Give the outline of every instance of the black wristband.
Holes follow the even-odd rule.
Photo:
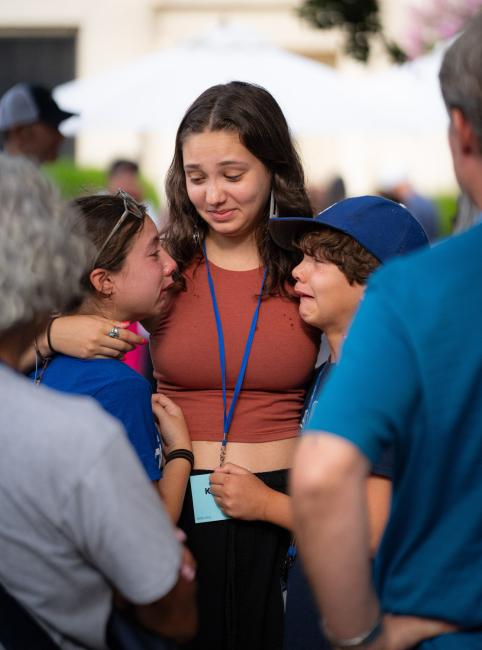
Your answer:
[[[56,319],[61,315],[56,315],[52,316],[48,324],[46,332],[46,338],[48,347],[52,354],[57,354],[57,352],[53,347],[51,340],[51,333],[52,325],[55,319]]]
[[[191,450],[183,449],[176,449],[169,453],[165,458],[165,465],[172,460],[179,458],[183,458],[189,462],[191,466],[191,471],[194,466],[194,456]]]

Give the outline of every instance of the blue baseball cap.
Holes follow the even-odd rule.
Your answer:
[[[270,234],[279,246],[286,249],[293,249],[296,242],[306,233],[320,230],[326,226],[347,234],[358,242],[382,263],[395,256],[412,251],[429,243],[427,236],[421,225],[405,206],[388,199],[377,196],[362,196],[345,199],[332,205],[313,218],[291,217],[272,218],[269,223]]]

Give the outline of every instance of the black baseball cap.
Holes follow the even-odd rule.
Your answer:
[[[0,131],[6,131],[14,127],[37,122],[43,122],[55,128],[59,127],[60,123],[76,114],[61,109],[54,100],[50,90],[43,86],[34,84],[19,83],[8,90],[0,100]]]

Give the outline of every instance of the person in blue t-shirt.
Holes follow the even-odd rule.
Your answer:
[[[92,244],[91,262],[83,277],[84,298],[81,305],[72,313],[113,319],[109,336],[115,341],[119,336],[119,327],[127,321],[139,321],[156,315],[162,307],[168,287],[173,284],[172,275],[176,267],[175,262],[161,247],[158,231],[141,204],[136,203],[126,192],[119,191],[115,196],[95,195],[80,198],[72,202],[79,216],[79,224]],[[34,381],[64,392],[88,395],[97,400],[105,410],[122,422],[128,437],[151,480],[158,482],[161,477],[161,443],[153,412],[159,422],[164,440],[166,459],[171,451],[176,451],[165,477],[158,485],[170,514],[175,521],[179,513],[190,467],[189,453],[191,449],[190,438],[180,409],[165,396],[159,395],[152,397],[150,384],[139,374],[117,359],[109,358],[82,359],[55,353],[31,374]],[[50,334],[51,320],[46,337],[47,348],[52,348]]]
[[[299,548],[323,619],[323,628],[332,646],[381,650],[462,650],[482,649],[482,349],[480,342],[482,327],[482,224],[468,231],[405,260],[395,260],[373,276],[344,347],[342,359],[326,383],[297,452],[291,480]],[[482,78],[479,71],[482,54],[482,13],[478,14],[445,54],[440,73],[442,93],[450,115],[449,140],[458,182],[474,203],[482,208]],[[369,563],[366,500],[359,497],[370,468],[385,448],[393,447],[393,497],[389,520],[376,560],[374,586]]]
[[[368,278],[379,265],[394,257],[428,244],[427,236],[417,221],[405,207],[381,197],[365,196],[343,200],[326,209],[313,219],[287,218],[271,219],[270,231],[277,244],[286,248],[299,248],[303,254],[303,260],[292,272],[296,281],[295,290],[300,300],[299,314],[305,322],[323,331],[330,353],[328,360],[320,367],[307,397],[302,426],[307,426],[320,396],[322,387],[331,369],[339,360],[343,343],[354,315],[363,296]],[[298,557],[288,574],[284,648],[288,650],[318,650],[326,646],[319,627],[315,605]],[[372,555],[378,546],[388,513],[390,498],[390,453],[388,450],[372,469],[372,474],[367,483],[370,517],[370,548]]]

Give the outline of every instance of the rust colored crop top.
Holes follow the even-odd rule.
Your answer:
[[[262,301],[256,330],[242,389],[236,407],[228,438],[229,442],[265,442],[295,437],[298,433],[300,416],[307,386],[311,379],[318,350],[319,332],[307,327],[298,316],[298,303],[280,297],[270,297]],[[187,291],[177,295],[159,325],[151,336],[151,351],[158,390],[170,397],[182,408],[193,440],[198,441],[221,441],[223,436],[223,413],[222,386],[217,335],[205,265],[203,261],[185,270]],[[262,268],[243,272],[224,270],[211,263],[211,271],[222,321],[226,354],[226,374],[228,410],[239,369],[262,280]]]

